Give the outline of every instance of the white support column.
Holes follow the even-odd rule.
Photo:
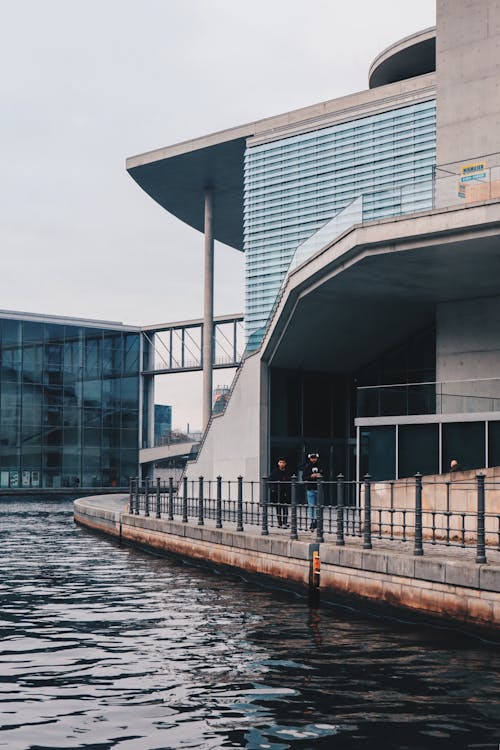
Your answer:
[[[205,188],[204,240],[204,316],[203,341],[203,429],[206,427],[211,416],[212,410],[213,370],[214,346],[213,337],[214,261],[213,212],[213,192],[211,188]]]

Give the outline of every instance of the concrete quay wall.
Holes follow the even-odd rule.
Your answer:
[[[313,574],[313,553],[318,551],[320,560],[320,590],[329,596],[336,594],[400,608],[489,629],[497,628],[500,623],[500,565],[481,564],[451,556],[415,557],[411,554],[390,549],[366,550],[352,546],[339,547],[331,542],[319,544],[309,541],[294,541],[279,535],[262,536],[257,532],[251,533],[191,524],[129,514],[126,507],[127,497],[122,495],[111,508],[109,498],[88,498],[75,501],[75,521],[84,526],[118,538],[124,542],[157,552],[185,557],[269,577],[281,582],[311,589],[319,580]]]
[[[321,589],[327,591],[335,591],[343,595],[354,596],[451,620],[496,629],[500,624],[500,565],[479,565],[471,561],[461,561],[455,558],[417,557],[388,550],[380,551],[337,547],[330,543],[320,545],[321,573]]]

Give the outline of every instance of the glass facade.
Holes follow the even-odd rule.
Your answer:
[[[139,333],[101,328],[4,318],[0,322],[0,486],[5,487],[36,487],[59,488],[127,486],[129,477],[137,474],[139,415]]]
[[[244,246],[246,258],[246,298],[245,315],[247,338],[264,327],[295,249],[356,197],[364,194],[362,217],[364,221],[430,208],[433,200],[432,179],[435,162],[435,101],[428,101],[261,145],[248,147],[245,156]]]

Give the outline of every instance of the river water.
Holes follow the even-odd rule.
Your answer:
[[[449,629],[369,615],[355,608],[333,607],[310,610],[302,597],[260,586],[253,582],[126,548],[72,524],[72,503],[67,500],[1,500],[0,505],[0,747],[10,750],[107,749],[133,750],[246,748],[250,750],[403,748],[416,749],[496,748],[500,740],[500,651],[494,644]]]

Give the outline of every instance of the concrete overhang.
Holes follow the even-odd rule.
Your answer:
[[[291,274],[281,301],[261,349],[261,358],[274,367],[302,370],[345,373],[354,371],[433,322],[437,303],[498,295],[500,290],[500,202],[489,203],[464,208],[440,210],[357,226],[318,253]]]
[[[127,159],[127,171],[145,192],[170,213],[200,232],[204,231],[204,197],[206,188],[212,188],[214,195],[214,235],[216,239],[239,250],[243,250],[243,161],[247,137],[253,133],[250,125],[190,141]]]
[[[212,188],[214,195],[214,239],[243,251],[243,216],[244,154],[247,146],[252,147],[375,114],[433,98],[435,94],[435,75],[429,75],[408,81],[404,81],[388,86],[356,93],[250,123],[128,158],[126,162],[127,171],[142,189],[167,211],[197,230],[204,231],[204,196],[206,188]]]
[[[416,33],[396,42],[379,54],[372,64],[369,71],[369,88],[374,88],[436,71],[436,26]]]

